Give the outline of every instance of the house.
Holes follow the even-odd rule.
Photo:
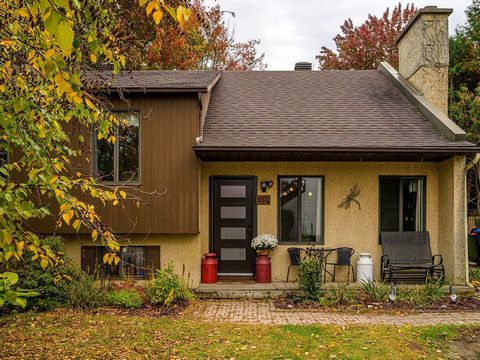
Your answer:
[[[465,168],[480,149],[466,140],[466,134],[447,117],[448,89],[448,17],[452,10],[427,6],[419,11],[397,39],[400,61],[398,72],[385,62],[374,71],[314,71],[300,63],[295,71],[239,72],[191,71],[135,71],[114,76],[104,71],[96,74],[119,116],[128,121],[128,127],[119,129],[122,139],[112,146],[92,136],[92,171],[104,184],[120,185],[136,195],[137,200],[122,200],[120,206],[100,209],[105,219],[124,240],[121,255],[126,265],[110,271],[114,274],[144,277],[143,266],[158,267],[172,261],[179,272],[184,273],[192,288],[199,285],[202,254],[213,250],[219,257],[219,273],[231,276],[251,276],[254,271],[254,254],[248,243],[256,234],[271,233],[279,238],[280,246],[272,252],[272,277],[274,281],[285,281],[289,262],[287,247],[320,245],[330,248],[348,246],[355,249],[355,254],[367,252],[373,255],[375,277],[380,277],[380,257],[379,232],[383,230],[400,231],[428,230],[431,236],[432,252],[443,254],[447,278],[458,285],[466,282],[466,233]],[[89,232],[66,235],[68,254],[86,269],[100,263],[103,248],[92,241]],[[349,209],[339,206],[356,183],[361,192]]]

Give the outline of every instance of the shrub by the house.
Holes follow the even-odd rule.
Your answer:
[[[411,305],[415,307],[426,307],[434,304],[442,299],[445,295],[445,291],[443,288],[444,282],[440,280],[428,282],[423,286],[417,286],[413,288],[407,287],[399,287],[397,291],[397,300]]]
[[[389,298],[389,293],[390,289],[388,284],[382,282],[378,282],[370,280],[360,282],[362,285],[361,290],[366,299],[370,301],[377,302],[386,302]]]
[[[474,282],[477,283],[473,285],[480,286],[480,268],[471,268],[469,272],[469,277],[471,282]]]
[[[306,299],[311,300],[319,300],[321,296],[322,281],[323,275],[322,264],[321,260],[313,257],[302,260],[299,265],[298,272],[299,285],[303,292]]]
[[[139,291],[134,288],[127,289],[121,289],[117,291],[111,291],[108,295],[108,300],[109,304],[118,307],[130,309],[134,309],[139,308],[143,305],[143,301],[142,296]]]
[[[107,300],[107,291],[97,282],[93,276],[87,274],[79,268],[74,268],[74,271],[71,276],[71,280],[67,282],[65,289],[65,305],[75,309],[81,309],[92,308],[106,304]]]
[[[19,275],[18,288],[34,289],[39,293],[38,297],[33,298],[28,301],[27,309],[46,310],[65,304],[67,288],[71,280],[71,276],[75,271],[75,267],[64,254],[63,238],[57,237],[48,237],[43,240],[45,245],[51,251],[57,256],[57,264],[48,266],[46,269],[42,268],[38,260],[32,260],[30,256],[25,256],[19,261],[13,261],[9,267],[9,270]]]
[[[27,304],[27,298],[35,297],[39,295],[36,291],[17,288],[16,286],[19,279],[17,274],[10,272],[0,273],[0,314],[3,307],[10,306],[25,308]]]
[[[357,292],[352,288],[347,285],[349,284],[342,283],[338,283],[340,284],[335,284],[330,287],[329,299],[332,304],[337,305],[351,305],[358,304],[359,300]]]
[[[153,305],[170,306],[173,302],[181,300],[190,301],[194,299],[194,295],[183,283],[179,275],[174,272],[173,265],[171,262],[163,269],[157,269],[154,277],[145,289],[145,295],[149,302]]]

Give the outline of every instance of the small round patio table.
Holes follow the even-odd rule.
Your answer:
[[[327,259],[329,255],[337,250],[337,248],[331,248],[317,247],[313,246],[313,247],[302,249],[305,253],[307,257],[312,257],[316,259],[320,260],[324,273],[324,277],[323,281],[325,282],[327,273],[333,278],[333,274],[329,271],[327,270],[326,263]]]

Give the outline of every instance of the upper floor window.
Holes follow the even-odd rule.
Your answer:
[[[0,178],[4,180],[8,177],[8,172],[6,168],[3,168],[4,165],[8,163],[8,151],[4,149],[0,148]]]
[[[425,181],[424,177],[398,177],[386,176],[380,178],[380,231],[425,231]]]
[[[0,148],[0,167],[7,163],[8,161],[8,154],[6,150]]]
[[[121,123],[116,127],[115,132],[116,141],[113,143],[109,142],[105,139],[98,140],[97,136],[94,137],[94,174],[100,181],[118,183],[139,182],[139,176],[140,152],[139,143],[140,125],[139,114],[135,112],[115,112]]]
[[[287,242],[323,242],[322,236],[323,232],[323,177],[303,177],[293,176],[291,177],[279,177],[279,193],[280,213],[279,220],[280,240]]]

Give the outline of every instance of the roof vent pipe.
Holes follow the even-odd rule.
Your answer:
[[[294,70],[297,71],[312,71],[312,63],[308,62],[297,62],[294,67]]]

